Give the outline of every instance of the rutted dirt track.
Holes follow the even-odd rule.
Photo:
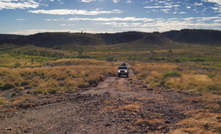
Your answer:
[[[198,99],[200,95],[179,92],[160,88],[156,89],[151,89],[145,88],[137,89],[128,83],[127,79],[123,78],[109,77],[98,86],[94,88],[86,90],[82,90],[77,92],[50,98],[39,98],[39,100],[30,101],[16,106],[18,110],[13,112],[0,113],[0,133],[16,133],[53,134],[98,134],[121,134],[134,133],[138,134],[155,133],[171,133],[178,129],[185,128],[189,126],[182,125],[178,125],[178,122],[192,117],[191,111],[196,111],[202,109],[207,109],[208,102],[204,102],[200,99]],[[208,109],[220,113],[219,107],[216,109]],[[25,109],[24,105],[28,107]],[[31,104],[33,107],[29,108]]]

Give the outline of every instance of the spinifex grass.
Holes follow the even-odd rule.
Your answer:
[[[133,68],[136,75],[137,79],[142,80],[144,85],[148,84],[149,86],[153,88],[153,87],[164,86],[169,88],[173,88],[177,90],[190,90],[204,92],[220,92],[221,90],[221,73],[217,72],[217,68],[208,68],[204,67],[202,72],[202,67],[198,66],[190,67],[193,65],[188,63],[184,64],[172,63],[141,63],[139,64],[135,64],[131,67]]]
[[[43,67],[27,68],[0,68],[0,84],[3,86],[8,83],[9,83],[15,87],[7,88],[7,90],[14,88],[20,88],[23,90],[29,91],[35,95],[38,94],[63,93],[67,91],[73,91],[80,87],[79,85],[83,85],[93,86],[104,80],[106,74],[116,74],[117,67],[113,63],[102,61],[86,59],[79,59],[69,60],[65,59],[67,60],[62,60],[54,61],[47,64],[52,66]]]

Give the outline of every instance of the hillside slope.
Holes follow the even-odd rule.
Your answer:
[[[32,35],[25,36],[9,35],[4,35],[0,34],[0,45],[5,44],[30,45],[34,45],[38,47],[55,48],[66,48],[78,45],[79,46],[84,46],[111,45],[120,44],[121,46],[125,46],[136,45],[135,47],[148,45],[149,46],[153,46],[162,47],[176,45],[179,43],[195,44],[212,45],[221,45],[221,31],[215,30],[205,30],[187,29],[177,31],[171,31],[160,33],[162,34],[156,32],[152,33],[136,32],[127,32],[108,34],[109,33],[104,34],[100,34],[78,33],[40,33]]]
[[[36,34],[27,36],[23,36],[15,39],[8,39],[1,41],[1,44],[10,44],[25,45],[29,44],[34,45],[40,47],[45,47],[49,48],[58,46],[63,45],[70,45],[68,44],[75,45],[92,45],[103,44],[103,41],[100,39],[99,35],[88,34],[80,33],[40,33]]]
[[[34,45],[40,47],[44,47],[51,48],[60,46],[65,45],[69,45],[67,46],[74,45],[93,45],[91,46],[98,45],[106,45],[122,43],[134,41],[142,38],[145,34],[146,33],[136,32],[123,32],[125,33],[105,34],[98,34],[78,33],[40,33],[32,35],[26,36],[22,36],[18,38],[8,38],[4,40],[0,41],[0,44],[10,44],[25,45],[29,44]]]
[[[172,40],[177,42],[184,43],[198,44],[211,45],[217,45],[221,44],[221,31],[215,30],[209,30],[191,29],[182,29],[184,30],[176,31],[171,31],[162,33],[163,35]]]
[[[152,47],[150,48],[162,47],[160,48],[165,47],[175,47],[179,45],[179,43],[173,41],[167,38],[163,35],[159,33],[150,33],[148,34],[147,34],[142,38],[138,40],[128,43],[123,43],[119,45],[122,48],[149,48]]]

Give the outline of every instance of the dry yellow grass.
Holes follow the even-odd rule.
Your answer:
[[[173,134],[193,133],[200,134],[216,134],[220,133],[221,129],[220,118],[221,118],[221,114],[219,113],[211,113],[208,111],[203,110],[206,112],[201,112],[193,111],[192,114],[196,113],[195,114],[192,118],[188,118],[184,120],[183,120],[176,124],[176,125],[185,126],[187,127],[185,128],[178,129],[170,133]]]
[[[104,75],[107,74],[116,74],[117,66],[112,66],[109,62],[96,60],[84,59],[77,59],[71,60],[64,59],[56,61],[51,62],[57,66],[50,67],[46,67],[24,68],[0,68],[0,86],[5,84],[8,83],[14,84],[16,87],[20,87],[20,84],[24,81],[28,81],[30,84],[31,90],[36,94],[43,93],[47,93],[54,92],[63,93],[67,91],[72,91],[76,90],[79,86],[80,84],[89,85],[90,80],[98,82],[104,80]],[[70,61],[74,65],[70,65],[64,66],[66,65],[62,64]]]
[[[189,67],[185,65],[172,63],[138,63],[138,64],[131,65],[136,75],[136,78],[144,81],[144,84],[148,84],[149,87],[152,88],[163,85],[169,88],[174,88],[178,90],[201,91],[199,92],[220,92],[221,90],[221,74],[216,72],[216,70],[214,70],[214,72],[209,71],[193,70],[189,70]],[[177,72],[181,74],[181,76],[177,77],[171,77],[163,78],[164,74],[168,73],[171,72]]]
[[[131,104],[127,105],[126,105],[119,108],[121,110],[134,111],[139,112],[139,106]]]
[[[159,125],[160,124],[164,124],[165,120],[161,119],[148,120],[146,119],[138,119],[135,124],[146,124],[154,126],[158,124]]]
[[[120,106],[119,105],[118,110],[123,110],[135,112],[139,112],[139,108],[143,106],[143,104],[141,103],[133,103],[135,104],[130,104],[122,106]]]

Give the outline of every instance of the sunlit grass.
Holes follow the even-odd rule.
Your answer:
[[[117,66],[113,65],[117,63],[111,63],[109,62],[90,59],[72,59],[74,60],[66,59],[61,59],[61,60],[49,62],[52,66],[43,67],[27,68],[0,68],[0,85],[3,86],[7,83],[11,84],[16,88],[28,88],[34,95],[39,94],[46,94],[64,93],[68,91],[74,91],[78,89],[78,88],[82,88],[82,84],[90,86],[96,86],[97,84],[105,79],[105,75],[111,75],[116,74]],[[66,62],[71,63],[65,66]]]
[[[147,84],[151,88],[160,86],[164,86],[171,89],[173,88],[177,90],[186,90],[191,91],[189,90],[204,92],[220,92],[221,90],[221,74],[216,72],[216,70],[212,71],[205,71],[197,70],[197,66],[195,70],[188,70],[191,65],[186,64],[184,67],[183,64],[167,63],[139,63],[141,64],[136,64],[132,66],[136,75],[137,79],[142,80],[143,84]]]

